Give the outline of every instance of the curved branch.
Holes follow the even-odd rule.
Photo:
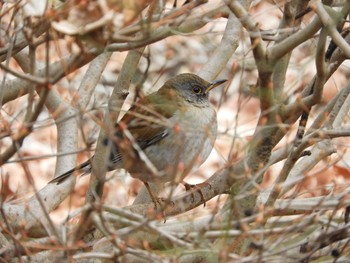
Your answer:
[[[303,43],[307,40],[313,37],[320,29],[322,25],[322,24],[321,20],[317,17],[315,17],[306,27],[298,31],[290,36],[286,38],[282,41],[278,43],[267,49],[267,53],[270,60],[272,61],[276,61],[288,53],[296,47]]]
[[[226,1],[225,3],[240,21],[243,26],[248,32],[250,36],[251,42],[253,48],[253,52],[255,59],[257,62],[261,61],[265,61],[266,57],[266,52],[261,35],[261,33],[257,25],[258,25],[249,14],[245,9],[239,2],[240,1]],[[263,69],[259,63],[257,65],[258,69],[263,70]]]
[[[211,80],[215,78],[222,70],[225,66],[238,46],[239,39],[238,39],[240,27],[237,18],[232,14],[230,14],[228,20],[223,37],[219,45],[211,56],[209,61],[205,64],[198,74],[205,79]]]
[[[317,13],[325,28],[331,37],[334,42],[343,52],[349,59],[350,57],[350,46],[344,39],[338,31],[336,25],[337,27],[337,21],[333,21],[336,19],[331,18],[325,9],[322,3],[318,2],[317,4],[316,2],[316,8],[314,7],[315,12]],[[338,15],[338,19],[342,19],[342,13],[347,14],[349,13],[350,5],[348,2],[346,2],[344,8],[341,13],[337,14]]]

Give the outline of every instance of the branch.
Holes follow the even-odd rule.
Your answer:
[[[222,70],[225,66],[238,46],[238,41],[239,41],[238,37],[240,28],[237,18],[232,14],[230,14],[226,26],[222,39],[219,45],[211,56],[209,61],[205,64],[198,74],[200,76],[206,79],[210,80],[215,78]]]
[[[337,14],[337,18],[335,19],[330,17],[325,8],[321,2],[317,2],[315,6],[311,6],[318,15],[329,35],[330,35],[332,39],[335,43],[343,52],[349,59],[350,57],[350,47],[349,45],[344,39],[338,31],[336,26],[338,21],[337,20],[343,19],[343,15],[341,14],[348,14],[350,10],[350,3],[346,2],[341,13]]]
[[[52,84],[56,83],[63,77],[88,63],[93,59],[95,55],[90,53],[85,55],[78,53],[66,57],[59,61],[53,63],[35,72],[35,76],[37,76],[41,78],[45,77],[47,70],[49,70],[50,82]],[[28,93],[27,89],[29,82],[25,80],[18,78],[6,82],[3,88],[4,95],[3,98],[3,104],[4,104]]]
[[[272,61],[276,61],[307,40],[313,37],[320,29],[322,25],[322,24],[321,20],[317,17],[315,17],[306,27],[296,32],[282,41],[278,43],[267,49],[267,54],[269,54],[269,59]]]
[[[239,2],[240,1],[225,1],[226,4],[229,8],[235,15],[240,21],[242,25],[248,32],[250,36],[251,42],[253,48],[253,52],[255,59],[257,62],[261,61],[265,61],[266,57],[265,58],[266,52],[265,48],[263,45],[263,40],[262,40],[260,31],[258,27],[258,22],[257,24],[245,9]],[[262,66],[262,65],[258,63],[257,66],[259,70],[260,71],[265,70]]]

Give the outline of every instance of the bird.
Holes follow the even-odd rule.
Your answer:
[[[116,123],[112,138],[107,138],[113,141],[106,167],[110,171],[123,168],[134,178],[141,180],[145,185],[152,201],[157,205],[157,198],[153,195],[148,183],[161,183],[172,182],[176,184],[182,183],[184,178],[195,168],[202,164],[208,157],[213,148],[217,133],[217,120],[216,111],[209,101],[209,92],[228,80],[216,80],[209,82],[192,73],[182,73],[167,80],[159,90],[136,100],[120,121]],[[91,172],[93,156],[91,158],[78,166],[58,176],[49,182],[59,184],[74,174],[79,174],[83,175]]]

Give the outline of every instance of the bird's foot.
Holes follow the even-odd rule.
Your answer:
[[[151,197],[153,204],[154,202],[155,209],[163,209],[170,204],[171,204],[173,208],[175,204],[172,200],[166,198],[158,197]]]
[[[194,185],[184,182],[182,183],[184,186],[186,191],[191,191],[192,201],[193,203],[194,201],[194,192],[196,191],[200,194],[201,198],[202,203],[203,201],[203,205],[204,207],[206,206],[206,202],[202,191],[201,188],[203,188],[205,186],[209,185],[209,186],[211,189],[211,185],[209,183],[205,182],[198,184],[194,184]]]
[[[146,182],[144,182],[144,184],[153,203],[155,207],[155,210],[160,209],[165,209],[163,208],[171,203],[173,207],[175,205],[174,202],[168,199],[154,196],[154,195],[148,183]]]

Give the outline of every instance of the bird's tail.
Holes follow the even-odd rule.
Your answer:
[[[76,173],[76,174],[83,175],[91,172],[91,161],[90,159],[85,162],[74,168],[58,176],[50,181],[49,183],[55,183],[59,184],[61,183],[72,175]]]

